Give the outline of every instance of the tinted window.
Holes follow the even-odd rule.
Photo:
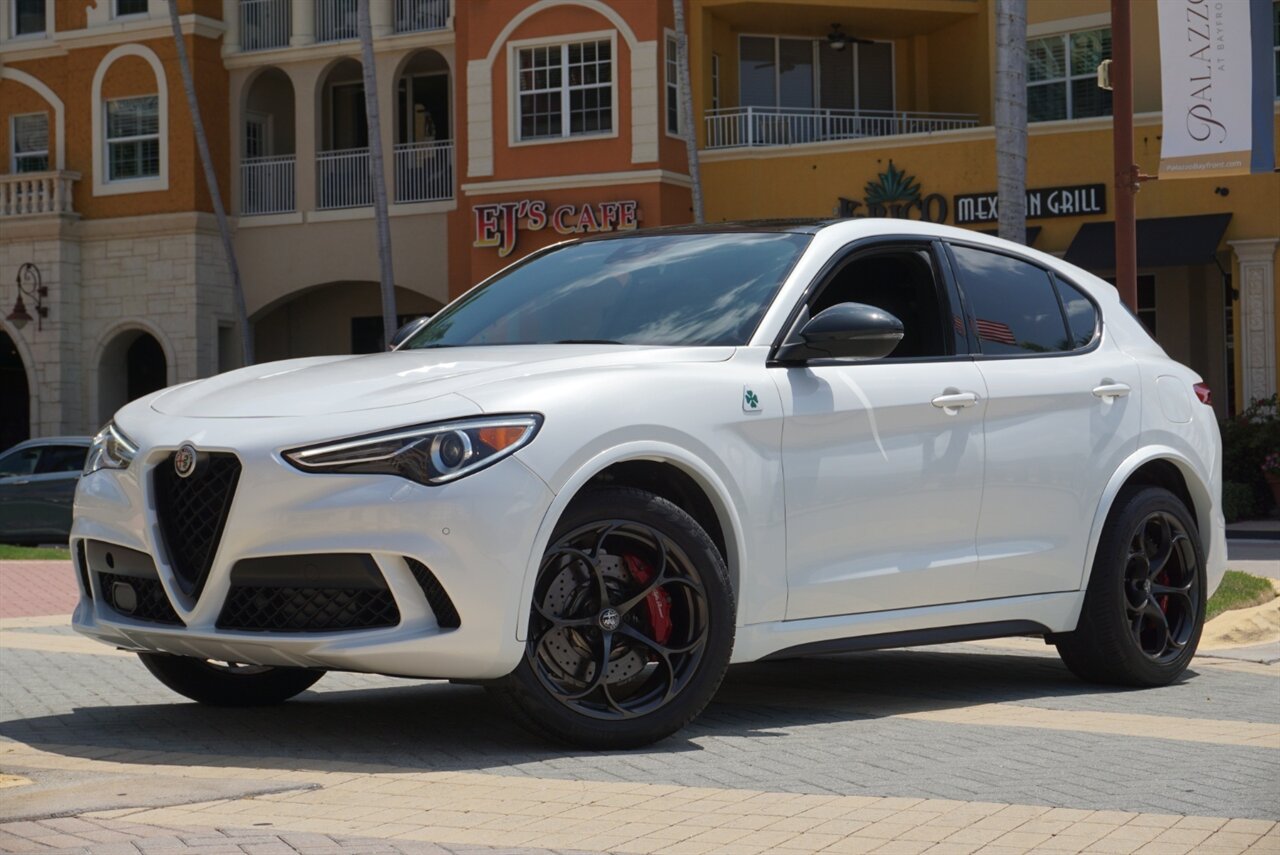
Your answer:
[[[1043,269],[1012,257],[957,245],[953,249],[958,265],[960,278],[974,316],[982,353],[991,355],[1056,352],[1071,349],[1060,307],[1049,276]]]
[[[46,446],[42,451],[41,457],[35,474],[54,473],[83,470],[88,448],[79,446]]]
[[[0,458],[0,477],[6,477],[30,474],[34,471],[39,455],[39,447],[32,447],[13,452]]]
[[[1058,289],[1067,318],[1068,327],[1071,333],[1073,348],[1086,347],[1094,338],[1097,328],[1097,312],[1093,303],[1077,288],[1059,277],[1055,277]]]
[[[515,266],[436,315],[405,347],[475,346],[583,342],[612,342],[637,345],[745,345],[789,271],[810,240],[810,235],[785,233],[707,233],[675,235],[641,235],[568,244]]]

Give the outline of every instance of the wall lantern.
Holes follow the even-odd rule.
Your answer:
[[[48,296],[48,287],[43,285],[39,269],[31,262],[23,264],[18,270],[16,281],[19,292],[13,309],[6,319],[21,331],[32,319],[32,315],[27,311],[23,298],[24,294],[33,299],[37,330],[42,330],[42,320],[48,316],[48,308],[43,304],[44,298]]]

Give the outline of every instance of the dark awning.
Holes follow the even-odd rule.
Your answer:
[[[1137,266],[1141,268],[1194,265],[1212,263],[1232,213],[1141,219],[1136,222],[1137,250]],[[1089,270],[1111,270],[1115,268],[1114,221],[1086,223],[1080,227],[1065,255],[1066,261]]]
[[[1027,226],[1025,234],[1025,239],[1024,244],[1029,247],[1034,246],[1035,242],[1042,230],[1041,226]],[[982,229],[980,233],[991,236],[998,236],[998,229]]]

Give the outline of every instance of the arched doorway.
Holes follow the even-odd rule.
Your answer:
[[[396,91],[395,188],[395,201],[401,203],[443,200],[453,197],[453,153],[449,71],[447,62],[438,51],[423,49],[411,55],[403,64],[399,72]]]
[[[128,402],[165,387],[167,383],[167,361],[163,348],[154,336],[144,330],[130,329],[117,334],[104,348],[99,365],[99,423],[106,423],[118,409]]]
[[[274,214],[294,211],[295,206],[295,101],[292,83],[287,74],[277,68],[266,68],[254,78],[245,92],[241,152],[241,214]]]
[[[255,338],[255,355],[259,362],[310,356],[376,352],[382,349],[382,322],[379,284],[374,282],[332,282],[298,291],[266,307],[252,318]],[[396,287],[396,302],[400,324],[418,316],[432,314],[440,308],[439,303],[415,291]]]
[[[26,368],[14,342],[6,332],[0,330],[0,452],[30,437],[30,392]]]

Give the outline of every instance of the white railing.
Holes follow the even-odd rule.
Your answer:
[[[73,214],[72,184],[81,178],[80,173],[65,171],[49,171],[49,172],[0,175],[0,218],[4,218],[50,214]]]
[[[879,111],[860,111],[813,108],[758,107],[748,106],[706,111],[707,148],[770,146],[904,134],[924,133],[973,127],[978,124],[978,116],[970,114]]]
[[[247,52],[287,47],[290,43],[291,29],[291,0],[240,0],[240,29],[241,49]]]
[[[395,172],[395,202],[400,203],[445,200],[453,198],[453,155],[454,147],[452,141],[433,141],[397,144],[394,148]]]
[[[357,0],[315,0],[315,13],[316,41],[320,43],[340,41],[358,38],[357,7]],[[383,3],[387,0],[378,0]]]
[[[317,153],[317,208],[322,209],[348,208],[371,205],[373,200],[372,183],[370,172],[370,156],[367,148],[334,151]]]
[[[394,32],[401,33],[446,29],[449,22],[450,0],[395,0],[394,17]]]
[[[240,211],[242,215],[257,215],[287,213],[295,211],[295,155],[284,155],[243,159],[241,163],[241,188]]]

